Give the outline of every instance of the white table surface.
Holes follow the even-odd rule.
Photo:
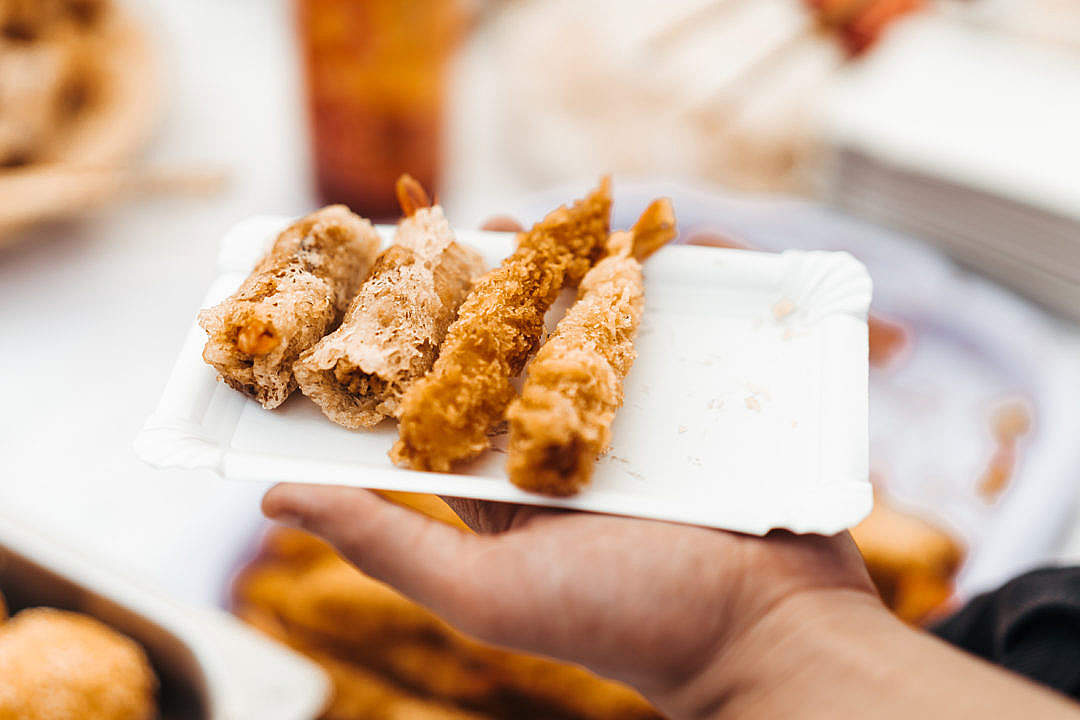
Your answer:
[[[0,251],[0,507],[121,570],[136,573],[182,599],[202,603],[220,603],[222,582],[242,545],[260,524],[258,502],[264,487],[226,482],[206,472],[154,471],[138,462],[130,442],[157,401],[195,309],[214,275],[218,238],[234,221],[255,213],[299,213],[315,206],[309,187],[301,93],[291,31],[290,4],[284,0],[146,0],[138,5],[159,35],[166,87],[162,123],[145,157],[151,163],[212,165],[227,168],[232,180],[226,191],[210,199],[159,198],[98,211],[81,220],[37,229],[20,243]],[[452,220],[471,227],[489,212],[512,206],[523,187],[501,169],[496,150],[475,133],[496,99],[477,71],[484,61],[482,42],[462,59],[461,77],[477,81],[459,83],[444,201]],[[1079,535],[1067,547],[1078,557]]]

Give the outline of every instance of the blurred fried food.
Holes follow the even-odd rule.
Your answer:
[[[438,700],[418,697],[403,693],[400,688],[377,673],[360,665],[339,659],[332,654],[316,651],[305,651],[329,673],[335,688],[335,698],[330,710],[323,716],[324,720],[352,720],[359,717],[368,720],[482,720],[488,716],[464,710]]]
[[[881,493],[877,493],[872,513],[851,531],[872,578],[887,606],[902,619],[910,623],[919,623],[930,618],[935,611],[941,609],[952,595],[954,579],[963,559],[963,549],[949,534],[918,517],[901,511],[889,503]]]
[[[994,410],[991,419],[991,429],[995,442],[995,448],[987,468],[978,481],[977,491],[988,502],[994,501],[1007,488],[1016,468],[1018,456],[1018,446],[1020,439],[1030,431],[1032,422],[1032,412],[1024,400],[1012,400],[1002,404]]]
[[[874,45],[888,27],[895,21],[908,14],[924,9],[927,5],[926,0],[806,0],[822,27],[835,32],[837,37],[851,55],[861,54]]]
[[[0,37],[12,42],[31,42],[65,27],[70,23],[83,24],[81,18],[85,15],[80,6],[89,5],[104,6],[106,2],[70,2],[66,0],[0,0]]]
[[[301,571],[294,572],[274,563],[255,564],[249,568],[240,587],[244,601],[263,607],[272,607],[281,621],[311,643],[348,649],[366,646],[374,637],[383,642],[437,640],[449,631],[437,618],[416,605],[403,604],[399,595],[390,588],[363,575],[335,555],[325,554],[303,565]]]
[[[460,518],[442,499],[437,496],[428,494],[396,491],[376,491],[379,495],[393,503],[409,508],[431,518],[463,530],[469,530],[468,526]]]
[[[22,720],[56,720],[60,718],[77,718],[81,720],[150,720],[158,716],[155,698],[157,681],[146,655],[135,642],[88,616],[49,608],[25,609],[0,626],[0,717]]]
[[[880,315],[870,314],[868,318],[869,362],[871,367],[880,368],[888,367],[910,343],[909,332],[900,324],[884,319]]]
[[[92,101],[100,81],[98,27],[110,11],[111,3],[101,0],[0,0],[0,168],[17,166],[48,159],[54,146],[61,144],[65,129]]]
[[[624,686],[599,678],[581,668],[484,645],[454,630],[427,610],[356,570],[322,542],[300,531],[276,529],[268,535],[258,556],[239,576],[234,586],[234,608],[239,617],[318,661],[333,678],[337,693],[324,719],[349,720],[364,718],[499,718],[559,720],[630,720],[662,717],[639,694]],[[393,500],[416,507],[427,514],[454,517],[442,502],[433,497],[395,494]]]

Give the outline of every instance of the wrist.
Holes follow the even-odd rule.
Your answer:
[[[891,616],[875,595],[861,590],[831,588],[806,590],[785,597],[721,648],[690,678],[656,701],[670,717],[689,720],[717,720],[730,717],[778,717],[796,714],[809,689],[818,689],[843,661],[848,640],[878,632],[906,631],[905,627]]]

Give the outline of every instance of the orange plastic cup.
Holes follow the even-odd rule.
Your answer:
[[[324,202],[342,202],[366,217],[385,219],[400,215],[394,193],[394,182],[403,171],[411,174],[430,190],[437,189],[440,172],[447,65],[460,25],[457,3],[449,0],[296,0],[300,43],[305,68],[309,119],[318,193]]]

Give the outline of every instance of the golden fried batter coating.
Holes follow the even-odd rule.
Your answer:
[[[271,562],[275,565],[303,568],[335,553],[332,546],[316,536],[304,531],[276,525],[272,531],[267,533],[261,542],[259,567]]]
[[[306,653],[329,674],[334,686],[334,693],[330,707],[323,713],[322,720],[483,720],[491,716],[466,710],[434,698],[416,696],[386,677],[363,666],[340,659],[332,654],[317,649],[296,647]]]
[[[234,295],[199,314],[199,323],[209,335],[203,354],[204,360],[215,368],[228,385],[258,400],[267,410],[279,406],[298,385],[292,371],[294,360],[336,326],[371,268],[381,243],[372,225],[340,205],[326,207],[294,223],[282,233]]]
[[[0,0],[0,37],[11,41],[28,42],[36,41],[49,34],[65,28],[66,24],[89,25],[109,9],[111,3],[106,0]]]
[[[395,463],[421,470],[449,471],[453,463],[478,455],[488,446],[488,433],[501,419],[515,392],[512,383],[540,342],[544,327],[544,316],[565,283],[577,283],[602,252],[608,233],[611,203],[610,184],[606,177],[597,189],[570,208],[560,207],[519,238],[517,249],[498,267],[481,278],[460,308],[457,320],[451,325],[433,370],[409,390],[402,403],[398,441],[390,454]]]
[[[668,200],[658,200],[649,206],[630,234],[616,233],[610,240],[611,253],[584,276],[575,302],[530,365],[521,396],[514,401],[507,412],[510,428],[508,475],[516,486],[535,492],[558,496],[575,494],[591,480],[595,460],[609,445],[611,424],[623,398],[622,386],[636,355],[633,342],[644,307],[644,283],[640,261],[676,235],[674,213]]]
[[[922,621],[952,595],[954,579],[963,559],[963,550],[949,534],[916,516],[903,512],[890,504],[882,494],[876,492],[874,506],[870,515],[850,532],[863,556],[870,574],[886,605],[903,620],[914,624]]]
[[[149,720],[157,716],[155,697],[157,680],[143,651],[135,642],[87,616],[49,608],[36,608],[22,611],[0,627],[0,718],[24,720]]]
[[[460,717],[493,717],[526,720],[655,720],[661,716],[638,694],[625,686],[598,678],[582,668],[488,646],[459,633],[427,611],[384,585],[362,575],[319,540],[304,541],[304,533],[277,530],[268,537],[263,554],[241,574],[234,589],[236,613],[248,622],[312,657],[329,671],[339,692],[326,718],[345,720],[384,716],[388,688],[404,697],[412,695],[433,705],[415,706],[416,717],[427,717],[424,712],[470,712]],[[394,701],[394,709],[414,707]]]
[[[440,206],[420,207],[427,200],[423,188],[405,175],[397,186],[407,217],[399,224],[394,244],[381,253],[371,273],[350,306],[340,327],[304,352],[292,368],[302,391],[335,423],[354,430],[371,428],[387,417],[397,414],[404,393],[432,367],[446,332],[476,278],[486,267],[478,252],[457,242]]]
[[[375,491],[386,500],[467,532],[473,532],[445,502],[437,496],[419,493],[392,491]]]
[[[489,664],[504,694],[520,698],[515,702],[528,704],[537,709],[530,714],[534,717],[551,718],[580,718],[594,720],[660,720],[662,715],[634,690],[621,684],[599,678],[584,668],[556,662],[542,658],[476,644],[468,656],[475,662],[483,661]]]
[[[431,613],[417,605],[403,603],[400,595],[390,587],[361,573],[332,553],[295,575],[268,570],[251,573],[245,582],[243,591],[247,599],[255,604],[274,605],[281,620],[290,627],[298,629],[309,639],[330,645],[360,647],[371,642],[373,638],[381,638],[386,642],[404,640],[411,641],[437,638],[449,631],[448,626]]]
[[[359,718],[374,720],[482,720],[491,716],[470,711],[433,699],[415,696],[375,672],[358,665],[339,660],[326,654],[315,651],[312,656],[330,675],[335,687],[335,693],[331,706],[324,716],[324,720],[355,720]]]
[[[260,607],[245,605],[237,609],[237,614],[247,623],[304,654],[319,664],[330,677],[333,687],[331,702],[319,719],[324,720],[481,720],[490,716],[461,709],[436,696],[432,697],[418,697],[410,689],[401,686],[387,676],[360,663],[313,644],[306,644],[277,619],[274,614]]]

